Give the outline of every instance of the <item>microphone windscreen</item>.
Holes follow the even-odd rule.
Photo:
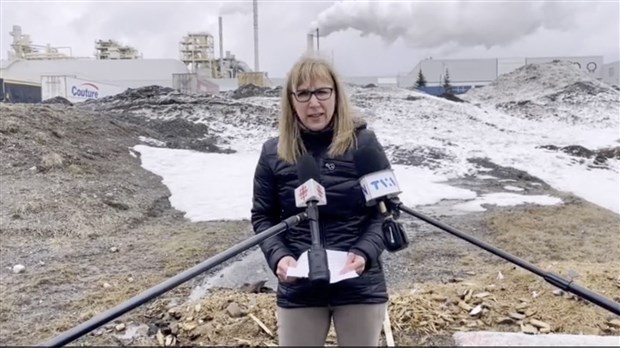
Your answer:
[[[374,147],[364,147],[357,150],[354,154],[354,161],[356,169],[359,175],[362,176],[375,172],[381,171],[390,167],[389,162],[384,152]]]
[[[313,179],[319,183],[320,171],[314,159],[311,155],[307,154],[300,158],[297,164],[297,170],[298,176],[300,183],[304,183],[308,180]]]

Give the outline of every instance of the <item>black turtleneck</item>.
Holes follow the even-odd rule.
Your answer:
[[[305,129],[301,129],[300,134],[301,134],[301,138],[307,151],[315,157],[319,157],[326,152],[332,141],[334,132],[332,127],[327,127],[326,129],[319,131],[313,131]]]

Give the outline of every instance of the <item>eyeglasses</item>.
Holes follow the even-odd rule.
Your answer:
[[[330,98],[332,94],[334,89],[330,87],[322,87],[324,88],[319,88],[315,90],[301,90],[292,93],[298,102],[308,102],[311,98],[314,94],[318,100],[324,101]]]

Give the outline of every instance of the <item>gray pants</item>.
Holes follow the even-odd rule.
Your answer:
[[[381,304],[365,304],[330,307],[286,308],[277,308],[279,346],[324,346],[326,341],[332,319],[338,342],[338,346],[378,346],[387,303]]]

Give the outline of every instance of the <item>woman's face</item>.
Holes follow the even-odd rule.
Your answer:
[[[332,81],[319,80],[303,83],[293,91],[293,106],[299,119],[306,128],[313,131],[319,131],[325,129],[330,122],[334,115],[336,100],[336,95]]]

